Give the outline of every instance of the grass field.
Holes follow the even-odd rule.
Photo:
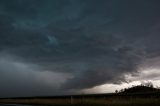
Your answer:
[[[113,97],[109,98],[74,98],[76,99],[72,98],[61,98],[63,99],[57,98],[59,99],[53,98],[47,99],[43,98],[39,99],[41,98],[25,99],[0,99],[0,103],[5,104],[23,104],[40,105],[45,105],[62,106],[68,106],[72,105],[79,106],[160,106],[160,98],[131,98],[133,97],[127,98],[116,97]]]

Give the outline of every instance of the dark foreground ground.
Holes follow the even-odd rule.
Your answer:
[[[0,101],[1,104],[25,104],[47,106],[45,105],[62,106],[99,106],[160,106],[160,93],[141,93],[127,94],[123,94],[119,93],[121,94],[106,94],[88,95],[77,95],[63,96],[45,97],[32,97],[14,98],[1,98]]]

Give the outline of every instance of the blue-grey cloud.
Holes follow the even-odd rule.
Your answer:
[[[123,76],[129,73],[136,73],[141,65],[148,59],[159,57],[160,52],[159,41],[160,16],[159,11],[159,0],[130,0],[132,1],[124,0],[71,0],[60,0],[62,1],[54,0],[16,0],[12,1],[6,0],[0,0],[0,50],[1,52],[10,54],[11,56],[15,56],[23,60],[23,62],[37,66],[39,71],[42,72],[49,71],[55,73],[66,73],[71,76],[65,80],[65,83],[59,85],[62,90],[66,91],[69,89],[80,89],[89,88],[107,83],[119,83],[125,80]]]

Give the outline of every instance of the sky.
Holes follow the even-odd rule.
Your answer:
[[[63,95],[67,94],[88,93],[99,93],[114,92],[115,90],[150,81],[156,87],[160,87],[160,16],[160,0],[0,0],[0,97],[35,96]]]

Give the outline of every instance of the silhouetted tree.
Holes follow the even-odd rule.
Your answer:
[[[118,90],[115,90],[115,93],[118,93]]]

